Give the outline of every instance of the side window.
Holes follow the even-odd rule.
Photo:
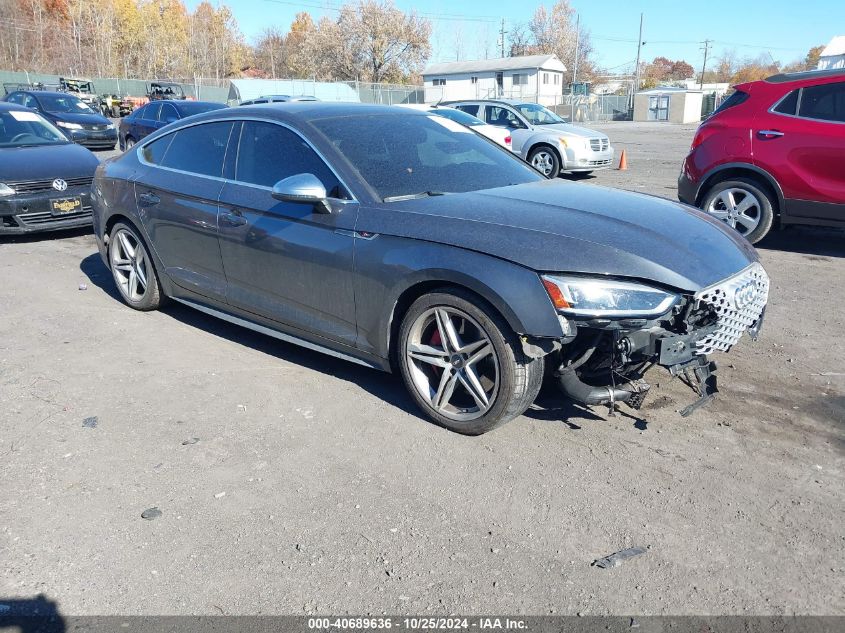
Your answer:
[[[147,105],[143,118],[147,120],[156,121],[157,120],[161,105],[161,102],[157,103],[152,103]]]
[[[496,126],[514,128],[520,128],[524,126],[512,111],[504,107],[490,106],[487,109],[487,123]]]
[[[19,93],[13,93],[7,98],[7,102],[18,104],[22,104],[21,96],[23,96]]]
[[[246,183],[271,187],[284,178],[303,173],[312,173],[323,183],[330,197],[341,198],[345,196],[336,177],[326,164],[306,142],[296,133],[280,125],[262,122],[246,121],[243,126],[238,151],[235,179]]]
[[[800,100],[799,111],[799,116],[806,118],[840,122],[845,122],[845,82],[840,82],[803,88]]]
[[[173,134],[168,134],[151,143],[146,144],[142,150],[142,155],[145,161],[155,165],[160,165],[167,150],[175,135]]]
[[[23,106],[33,109],[38,109],[38,103],[36,99],[30,95],[23,95]]]
[[[228,139],[233,126],[233,122],[216,122],[197,125],[181,129],[173,134],[173,139],[160,163],[163,167],[167,167],[201,175],[221,177]]]
[[[179,118],[178,114],[176,110],[171,104],[163,103],[161,106],[160,111],[158,116],[158,120],[164,123],[170,123],[178,120]]]
[[[795,115],[798,101],[799,90],[794,90],[780,101],[774,109],[774,112],[789,115]]]
[[[459,105],[455,106],[456,108],[474,116],[478,116],[479,109],[479,105],[468,104],[464,105]]]

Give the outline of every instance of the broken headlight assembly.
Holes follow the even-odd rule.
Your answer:
[[[556,309],[562,313],[574,317],[628,318],[639,317],[656,317],[662,315],[679,302],[681,297],[677,294],[635,282],[574,276],[544,275],[542,281]]]

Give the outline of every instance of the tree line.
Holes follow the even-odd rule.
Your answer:
[[[181,0],[0,0],[0,69],[66,75],[135,78],[166,78],[185,81],[239,77],[291,78],[402,83],[419,83],[420,73],[431,55],[432,22],[412,12],[403,12],[389,0],[350,0],[333,15],[314,20],[308,12],[299,12],[286,32],[276,27],[266,28],[253,43],[247,43],[229,7],[203,1],[191,12]],[[577,74],[578,81],[599,81],[603,71],[596,64],[589,31],[579,23],[569,0],[559,0],[549,7],[541,4],[526,23],[511,25],[505,52],[510,55],[556,54],[567,68],[564,86]],[[779,72],[815,68],[822,47],[813,47],[804,58],[783,66],[769,55],[742,59],[732,50],[725,51],[704,73],[704,82],[741,83]],[[643,62],[640,67],[641,89],[699,76],[689,62],[658,57],[651,62]]]

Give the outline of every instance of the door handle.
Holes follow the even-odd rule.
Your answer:
[[[778,130],[758,130],[758,135],[764,138],[770,139],[775,138],[783,137],[784,133]]]
[[[152,192],[144,192],[139,197],[140,201],[142,202],[144,206],[152,206],[156,205],[160,203],[160,199],[157,195]]]
[[[232,210],[221,213],[221,221],[229,226],[236,227],[245,225],[248,221],[239,209],[232,209]]]

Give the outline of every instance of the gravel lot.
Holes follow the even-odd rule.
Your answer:
[[[545,392],[525,416],[486,436],[467,439],[421,420],[398,379],[276,341],[179,306],[144,315],[124,307],[86,232],[0,240],[0,599],[46,596],[65,614],[498,613],[523,614],[845,614],[845,342],[845,233],[827,230],[792,229],[775,233],[760,249],[774,286],[761,341],[745,340],[720,362],[720,399],[685,419],[676,412],[693,398],[688,389],[659,370],[649,377],[655,388],[638,416],[564,405],[553,391]],[[619,123],[603,125],[617,149],[627,149],[630,171],[604,171],[584,181],[675,197],[674,181],[694,128],[685,126]],[[612,570],[591,566],[593,560],[629,546],[647,547],[648,552]],[[162,516],[144,521],[141,512],[158,507]]]

